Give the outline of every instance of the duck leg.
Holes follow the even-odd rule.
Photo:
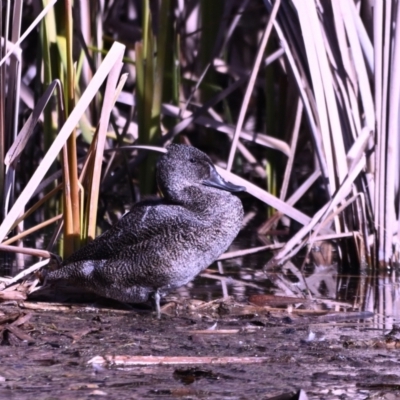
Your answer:
[[[158,289],[157,289],[154,294],[154,301],[157,315],[157,319],[159,319],[161,318],[160,303],[161,296]]]

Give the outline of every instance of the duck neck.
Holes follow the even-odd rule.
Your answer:
[[[213,214],[214,216],[216,208],[223,207],[226,202],[226,197],[230,197],[229,194],[224,192],[217,189],[193,186],[191,186],[183,189],[175,195],[175,199],[171,199],[174,201],[190,210],[192,210],[203,215]],[[227,195],[225,196],[221,196],[221,192]]]

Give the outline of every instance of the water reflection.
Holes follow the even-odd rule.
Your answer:
[[[13,262],[16,258],[11,254],[6,252],[0,251],[0,276],[2,277],[7,276],[11,276],[13,272]]]
[[[264,272],[262,268],[269,257],[265,254],[251,255],[251,263],[248,257],[239,258],[222,262],[223,274],[219,273],[216,263],[188,286],[177,292],[185,297],[189,295],[204,301],[208,301],[223,297],[232,296],[239,301],[244,300],[255,294],[266,294],[278,296],[295,297],[301,299],[309,299],[308,307],[314,310],[326,310],[339,312],[346,311],[369,311],[374,313],[374,318],[369,320],[369,328],[386,331],[392,329],[393,325],[400,324],[400,279],[397,271],[369,271],[369,273],[353,274],[338,273],[338,268],[336,264],[328,266],[308,266],[302,270],[291,261],[271,272]],[[305,308],[302,303],[297,306]]]
[[[397,270],[389,272],[385,271],[378,271],[368,276],[359,277],[360,285],[359,296],[357,297],[363,309],[375,312],[375,315],[373,319],[373,327],[380,329],[392,329],[394,324],[396,325],[400,323],[400,282]]]

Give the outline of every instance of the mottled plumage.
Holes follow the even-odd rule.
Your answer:
[[[157,165],[157,183],[164,197],[159,200],[150,200],[139,202],[114,226],[64,261],[60,269],[48,273],[45,279],[49,282],[62,279],[86,288],[102,296],[125,302],[146,302],[151,294],[155,295],[157,311],[159,316],[159,296],[169,290],[185,285],[221,255],[228,247],[239,232],[243,217],[243,209],[240,199],[230,193],[245,190],[243,188],[224,181],[216,171],[209,157],[194,147],[173,144],[167,148],[168,152],[161,157]]]

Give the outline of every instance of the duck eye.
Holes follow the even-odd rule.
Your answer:
[[[196,163],[196,160],[194,158],[190,158],[189,161],[191,163]]]

